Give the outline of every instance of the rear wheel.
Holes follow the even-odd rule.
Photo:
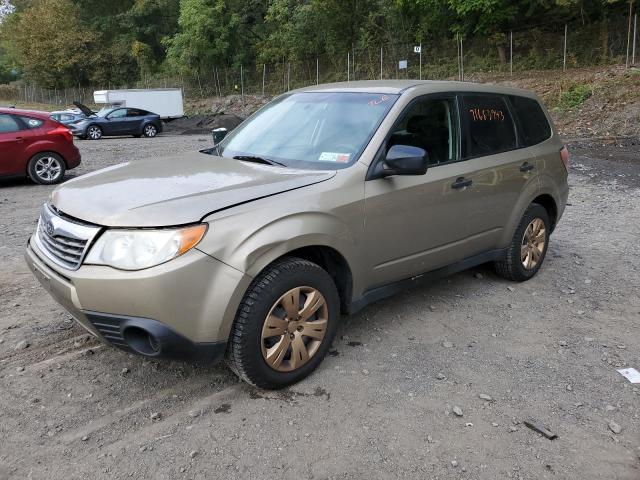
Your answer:
[[[151,124],[146,124],[143,129],[143,133],[145,137],[152,138],[156,136],[157,134],[157,129],[155,125]]]
[[[257,387],[271,389],[281,388],[305,378],[321,363],[335,335],[339,313],[339,299],[336,287],[328,273],[316,264],[299,258],[289,257],[272,264],[254,280],[248,289],[237,312],[227,348],[227,360],[231,368],[240,378]]]
[[[86,134],[86,138],[90,139],[91,140],[98,140],[102,137],[103,133],[102,128],[97,125],[90,125],[87,129]]]
[[[505,278],[516,281],[524,281],[533,277],[541,267],[546,255],[549,241],[550,223],[549,216],[545,208],[539,204],[533,203],[526,210],[515,232],[504,259],[495,262],[495,267],[498,274]]]
[[[30,178],[35,182],[39,184],[48,185],[58,183],[63,179],[66,169],[65,161],[58,154],[51,152],[42,152],[33,156],[29,162],[28,167],[28,173]]]

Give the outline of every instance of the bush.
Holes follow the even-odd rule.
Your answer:
[[[585,84],[573,84],[566,90],[561,93],[559,107],[562,110],[567,110],[576,108],[582,105],[586,100],[592,96],[592,90],[590,86]]]

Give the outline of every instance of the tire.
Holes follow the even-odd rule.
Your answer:
[[[496,271],[501,277],[511,280],[520,282],[528,280],[534,276],[540,269],[545,258],[549,243],[550,221],[548,213],[544,207],[533,202],[526,210],[515,232],[504,258],[494,263]]]
[[[143,128],[143,132],[144,136],[148,138],[152,138],[156,136],[157,134],[157,128],[155,125],[151,124],[146,124]]]
[[[65,162],[61,156],[52,152],[42,152],[33,156],[28,163],[27,171],[29,176],[35,183],[43,185],[49,185],[61,182],[64,177],[66,169]]]
[[[229,366],[241,379],[257,387],[267,389],[278,389],[299,381],[311,374],[324,358],[335,336],[339,315],[339,296],[335,285],[329,274],[319,266],[309,261],[294,257],[286,257],[269,266],[255,278],[249,287],[238,309],[228,342],[226,355]],[[307,305],[317,305],[307,311],[312,313],[305,322],[304,310]],[[294,299],[297,294],[298,298],[297,307]],[[309,356],[306,360],[304,352]]]
[[[86,132],[85,138],[92,140],[98,140],[102,138],[103,132],[100,126],[96,125],[91,125],[87,127]]]

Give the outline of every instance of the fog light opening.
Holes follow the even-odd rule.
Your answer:
[[[125,340],[131,348],[142,355],[155,356],[160,353],[160,343],[157,338],[144,329],[137,327],[129,327],[124,330],[123,335]]]

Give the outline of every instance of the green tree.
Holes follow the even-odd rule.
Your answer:
[[[226,64],[234,56],[230,48],[237,29],[240,23],[238,14],[230,10],[224,0],[180,0],[180,13],[178,21],[179,32],[165,41],[167,48],[167,61],[172,69],[181,73],[210,72],[214,65]]]
[[[5,40],[10,37],[17,62],[27,77],[46,87],[61,87],[85,82],[91,70],[89,61],[93,34],[80,23],[78,7],[69,0],[38,0],[24,10],[12,21],[8,22]]]

